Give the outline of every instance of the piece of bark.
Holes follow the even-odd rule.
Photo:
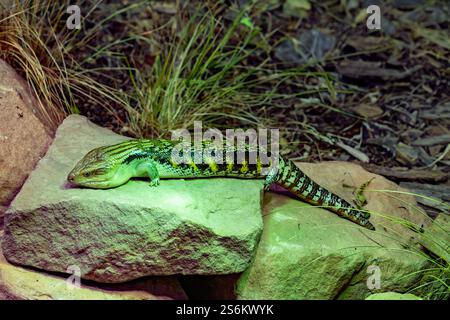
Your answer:
[[[438,106],[438,107],[423,111],[419,113],[419,117],[426,120],[435,120],[450,119],[450,104],[446,105]]]
[[[447,180],[449,176],[448,174],[442,171],[438,170],[430,170],[408,169],[397,167],[389,168],[375,165],[373,164],[364,164],[360,164],[367,170],[374,173],[379,174],[386,177],[399,180],[408,181],[413,181],[436,182],[443,182]]]
[[[412,190],[427,196],[439,199],[445,201],[450,201],[450,185],[442,184],[437,185],[425,184],[414,182],[401,182],[399,185],[407,189]]]
[[[335,144],[362,162],[367,163],[370,161],[369,157],[364,153],[363,152],[345,144],[341,142],[338,142]]]
[[[405,78],[411,75],[420,69],[421,69],[421,66],[416,66],[408,70],[404,71],[400,71],[395,69],[382,67],[382,62],[355,61],[344,61],[337,65],[337,69],[340,74],[348,77],[360,79],[359,78],[371,77],[380,78],[384,80],[397,80]]]
[[[450,201],[450,185],[442,185],[444,184],[437,185],[423,184],[415,182],[401,182],[400,186],[414,193],[425,196],[426,197],[416,196],[416,200],[420,203],[426,206],[430,207],[447,212],[448,212],[449,208],[449,204],[444,203]],[[434,199],[429,199],[425,197],[433,198]]]
[[[441,135],[435,136],[419,139],[413,142],[412,143],[413,146],[431,146],[436,145],[449,144],[450,142],[450,134],[445,134]]]

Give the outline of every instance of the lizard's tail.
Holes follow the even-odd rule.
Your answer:
[[[376,228],[370,223],[368,214],[365,214],[355,208],[348,202],[322,187],[316,183],[303,173],[292,161],[280,158],[280,168],[282,169],[278,171],[274,182],[276,183],[301,199],[311,204],[316,205],[323,206],[327,209],[346,219],[350,220],[357,224],[372,230]]]

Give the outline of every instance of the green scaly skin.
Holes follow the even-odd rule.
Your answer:
[[[193,160],[199,153],[201,161],[179,163],[173,160],[172,150],[179,142],[167,140],[158,140],[136,139],[110,146],[106,146],[94,149],[85,155],[68,175],[68,180],[75,185],[92,188],[101,188],[105,189],[120,186],[133,177],[150,177],[152,186],[158,186],[160,178],[197,178],[220,177],[247,178],[265,178],[265,190],[269,189],[270,185],[274,183],[282,187],[302,200],[314,205],[322,206],[342,217],[371,230],[375,230],[374,226],[369,222],[369,215],[359,211],[346,201],[317,184],[307,176],[291,161],[279,156],[277,169],[270,169],[267,174],[263,174],[264,170],[269,168],[270,164],[264,165],[262,160],[256,157],[256,161],[242,161],[236,165],[237,154],[243,150],[232,146],[223,145],[223,154],[230,155],[223,164],[217,163],[213,158],[209,157],[211,144],[201,142],[200,147],[195,145],[189,149]],[[244,145],[244,152],[257,150]]]

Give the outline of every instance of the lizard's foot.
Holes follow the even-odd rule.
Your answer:
[[[160,183],[160,179],[159,178],[151,180],[150,184],[148,185],[151,187],[157,187]]]

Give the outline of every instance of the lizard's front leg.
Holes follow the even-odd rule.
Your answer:
[[[145,172],[146,174],[150,179],[151,180],[149,186],[151,187],[155,187],[159,185],[160,180],[159,173],[154,163],[148,162],[139,165],[139,167],[137,168],[139,172]]]

